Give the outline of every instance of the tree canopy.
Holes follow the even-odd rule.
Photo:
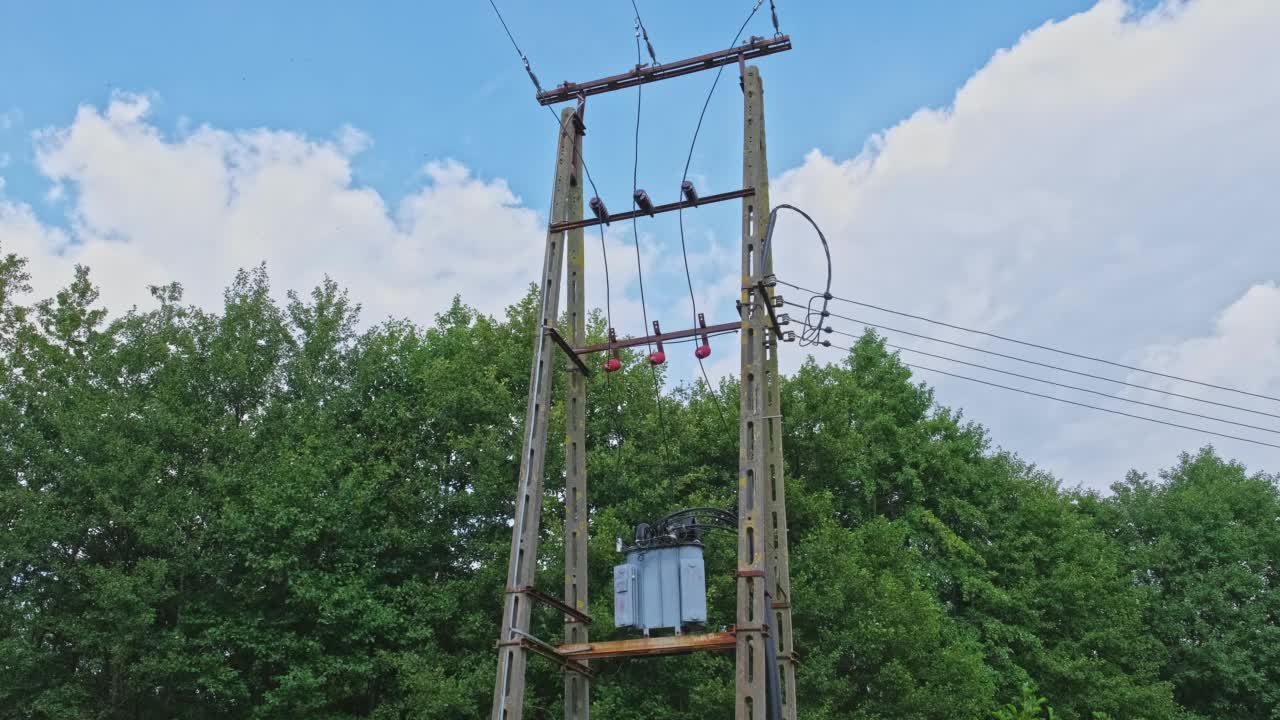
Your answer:
[[[217,311],[184,304],[179,285],[152,288],[153,304],[112,318],[83,267],[53,299],[30,299],[23,258],[0,259],[0,523],[0,718],[479,718],[488,716],[536,307],[532,291],[498,318],[478,313],[458,299],[427,327],[398,319],[361,326],[358,304],[332,281],[278,304],[263,267],[237,274]],[[995,448],[984,429],[942,405],[871,333],[838,363],[809,362],[782,384],[800,709],[806,719],[1079,718],[1280,718],[1280,483],[1204,449],[1182,456],[1155,478],[1133,472],[1106,496],[1067,488],[1031,463]],[[654,394],[655,375],[640,357],[627,357],[623,371],[590,379],[588,423],[593,638],[613,638],[610,581],[615,539],[637,522],[689,505],[731,506],[737,466],[737,385],[676,385]],[[723,717],[732,705],[732,657],[703,655],[599,663],[592,712],[611,719]],[[549,452],[540,586],[560,587],[562,453]],[[713,625],[733,622],[732,546],[708,540],[708,601]],[[560,672],[537,659],[530,664],[529,717],[561,717]],[[561,629],[554,612],[538,612],[534,634],[554,639]]]

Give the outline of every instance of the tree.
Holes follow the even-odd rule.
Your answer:
[[[1155,480],[1136,472],[1112,487],[1112,497],[1091,499],[1095,511],[1121,549],[1134,583],[1144,592],[1146,624],[1167,652],[1160,674],[1173,684],[1177,702],[1200,717],[1253,719],[1280,718],[1280,541],[1280,492],[1275,477],[1260,473],[1250,476],[1242,465],[1223,460],[1209,447],[1184,456]]]

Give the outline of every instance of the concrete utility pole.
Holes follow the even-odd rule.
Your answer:
[[[769,205],[762,85],[758,69],[745,60],[791,49],[787,35],[770,38],[753,38],[736,48],[661,65],[641,66],[627,73],[581,84],[567,83],[537,96],[542,105],[576,99],[578,106],[561,112],[556,170],[540,292],[540,326],[535,338],[506,591],[500,630],[492,720],[521,720],[525,690],[525,669],[530,651],[557,663],[564,672],[564,711],[566,720],[589,720],[591,660],[733,650],[736,654],[736,720],[796,720],[795,678],[777,349],[780,341],[771,259],[764,251]],[[701,335],[728,330],[741,331],[741,394],[736,625],[731,631],[594,642],[588,641],[588,511],[586,473],[586,385],[590,371],[582,356]],[[744,102],[743,188],[701,197],[689,186],[682,201],[665,205],[641,204],[640,210],[612,215],[593,199],[594,219],[583,217],[582,157],[583,113],[587,96],[735,63],[740,67]],[[583,229],[599,224],[741,198],[743,202],[741,322],[668,331],[637,337],[586,346]],[[555,350],[558,346],[572,362],[566,395],[565,558],[564,601],[557,599],[534,587]],[[537,601],[564,615],[564,644],[556,646],[529,634],[531,607]],[[565,256],[568,338],[555,331]]]
[[[534,585],[541,516],[546,443],[554,363],[553,346],[546,329],[554,328],[558,314],[566,232],[548,232],[540,290],[540,328],[535,334],[533,360],[524,428],[525,434],[520,464],[519,479],[501,634],[498,643],[498,659],[492,720],[521,720],[523,707],[527,653],[541,647],[529,633],[532,600],[540,600]],[[581,188],[573,189],[579,184],[582,135],[576,130],[575,110],[567,107],[561,114],[559,141],[550,218],[563,220],[581,215]],[[579,229],[577,240],[578,259],[581,260],[582,237]],[[579,299],[581,295],[581,269],[579,265],[577,276]],[[585,608],[585,586],[580,597]],[[580,479],[585,490],[584,475]]]
[[[794,660],[790,604],[789,561],[783,468],[780,393],[777,351],[781,341],[771,320],[774,306],[772,254],[765,256],[763,244],[770,210],[762,83],[758,68],[749,65],[743,77],[744,123],[743,148],[743,185],[754,188],[754,195],[743,200],[741,257],[743,284],[739,306],[742,315],[740,377],[739,531],[737,581],[737,718],[763,718],[769,678],[781,679],[776,708],[787,720],[795,719]]]

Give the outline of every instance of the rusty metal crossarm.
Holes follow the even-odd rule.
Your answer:
[[[566,82],[551,90],[539,92],[536,97],[540,104],[547,105],[573,100],[578,98],[637,86],[735,63],[747,61],[788,50],[792,47],[789,35],[780,35],[768,38],[753,37],[744,44],[732,48],[653,66],[639,66],[628,72],[580,83]]]
[[[682,200],[678,202],[654,206],[649,211],[637,210],[608,215],[606,219],[594,218],[585,218],[578,220],[549,224],[549,232],[556,233],[624,220],[669,212],[684,208],[689,208],[707,204],[753,196],[755,192],[753,187],[726,192],[699,198],[695,201]]]
[[[579,355],[625,348],[655,343],[660,340],[664,342],[704,334],[710,335],[739,330],[741,325],[739,321],[708,326],[704,328],[694,328],[655,335],[651,335],[633,338],[626,338],[612,343],[607,342],[572,349]]]

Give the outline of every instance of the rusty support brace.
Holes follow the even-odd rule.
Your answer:
[[[721,193],[700,198],[696,201],[692,202],[684,200],[678,202],[654,206],[649,210],[635,210],[608,215],[607,220],[598,218],[584,218],[579,220],[554,223],[549,224],[549,232],[553,233],[580,228],[590,227],[598,225],[674,211],[683,208],[688,208],[730,200],[753,196],[756,190],[749,187],[738,190]]]
[[[705,334],[715,334],[739,330],[741,324],[737,322],[731,322],[701,328],[696,328],[634,338],[628,338],[610,343],[609,342],[596,344],[572,349],[576,354],[587,354],[631,347],[662,341],[668,341]]]
[[[629,72],[580,83],[566,82],[551,90],[539,92],[536,97],[540,104],[548,105],[588,96],[637,86],[731,64],[766,56],[791,49],[791,40],[786,34],[769,38],[753,37],[738,47],[653,66],[638,66]]]
[[[526,586],[518,589],[508,589],[508,593],[523,593],[550,607],[554,608],[571,617],[576,621],[585,624],[592,624],[593,620],[590,616],[572,607],[560,600],[532,586]]]
[[[587,365],[581,359],[570,344],[552,327],[543,328],[548,335],[561,349],[583,375],[590,377],[591,373]]]
[[[516,642],[519,646],[531,651],[557,664],[566,670],[591,678],[593,674],[590,669],[575,659],[566,657],[553,646],[529,634],[517,631],[518,638]],[[513,643],[499,643],[499,645],[508,645]]]

